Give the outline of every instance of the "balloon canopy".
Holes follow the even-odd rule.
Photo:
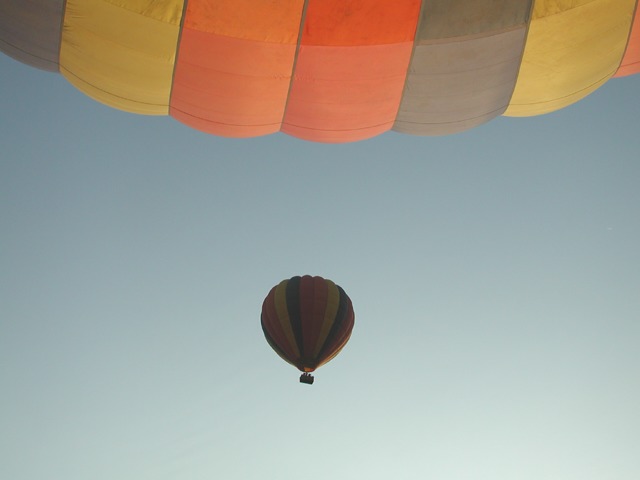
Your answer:
[[[339,353],[349,340],[354,324],[355,317],[352,302],[342,288],[331,281],[320,277],[306,275],[284,280],[272,288],[262,304],[261,324],[267,342],[280,357],[303,372],[307,373],[330,361]],[[310,377],[302,375],[301,380]]]
[[[249,137],[281,132],[312,141],[339,142],[362,140],[390,130],[419,135],[440,135],[459,132],[482,124],[499,115],[530,116],[554,111],[578,101],[613,77],[640,72],[640,13],[634,0],[364,0],[0,0],[0,50],[25,63],[59,73],[88,96],[113,107],[140,114],[169,115],[192,127],[218,136]]]

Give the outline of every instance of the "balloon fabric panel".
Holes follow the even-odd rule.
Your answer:
[[[484,0],[472,3],[462,0],[433,0],[425,3],[421,15],[421,20],[416,37],[416,42],[400,108],[393,129],[399,132],[422,135],[443,135],[462,131],[484,123],[504,112],[508,105],[514,88],[523,51],[526,32],[526,26],[531,7],[531,0],[504,0],[500,1]]]
[[[301,357],[300,353],[300,349],[293,331],[287,303],[287,298],[286,293],[288,281],[282,281],[276,288],[274,294],[274,302],[276,310],[277,318],[284,333],[290,349],[293,353],[294,358],[298,363]]]
[[[194,30],[240,39],[274,43],[296,45],[304,0],[189,0],[185,20],[185,26]]]
[[[270,292],[264,302],[262,311],[261,320],[262,327],[266,337],[270,344],[275,344],[278,348],[274,348],[285,360],[295,366],[295,362],[298,357],[286,335],[282,326],[275,303],[275,297],[276,285]]]
[[[317,358],[322,354],[322,349],[326,342],[339,310],[340,302],[340,292],[337,287],[332,281],[326,280],[328,290],[324,316],[322,325],[316,341],[315,347],[313,351],[313,356]]]
[[[3,0],[0,4],[0,50],[19,61],[37,68],[54,72],[58,71],[61,30],[64,10],[64,0]]]
[[[67,0],[60,56],[60,70],[70,83],[94,99],[110,106],[131,112],[154,115],[167,115],[183,0],[165,0],[160,3],[149,0],[120,1],[119,3],[100,0]]]
[[[343,336],[343,338],[338,345],[337,345],[332,353],[321,361],[318,365],[319,367],[329,362],[339,354],[350,339],[351,335],[350,331]]]
[[[473,37],[479,35],[483,36],[490,32],[500,32],[526,23],[529,17],[532,0],[475,0],[471,2],[467,0],[429,0],[424,2],[420,21],[420,25],[416,38],[417,44],[428,44],[431,40],[449,41],[461,37]]]
[[[298,349],[300,359],[300,363],[304,365],[309,363],[304,347],[303,338],[302,312],[300,306],[300,287],[301,277],[293,277],[287,282],[284,290],[286,309],[293,336],[294,341]]]
[[[300,47],[282,131],[306,140],[335,143],[360,140],[372,137],[389,130],[393,125],[399,106],[412,47],[410,42],[399,44],[353,47]]]
[[[275,338],[267,327],[268,320],[263,312],[261,319],[261,326],[266,340],[270,347],[286,362],[298,368],[290,359],[292,356],[285,352],[281,347],[279,342]]]
[[[350,300],[341,287],[336,286],[339,292],[339,306],[330,331],[317,357],[317,366],[323,365],[336,356],[344,346],[350,337],[354,319],[352,306]]]
[[[257,2],[249,0],[219,0],[215,2],[190,0],[187,7],[176,68],[171,103],[171,115],[183,123],[208,133],[233,137],[249,137],[273,133],[280,130],[290,84],[304,0],[289,0],[277,2]]]
[[[308,4],[282,131],[309,140],[331,142],[353,141],[370,137],[391,129],[400,103],[414,38],[421,2],[414,0],[396,0],[392,2],[381,0],[309,0]]]
[[[301,311],[307,312],[306,323],[303,333],[303,350],[306,356],[316,357],[319,350],[318,341],[325,319],[325,312],[329,294],[328,283],[319,277],[303,276],[300,281],[300,307]]]
[[[512,116],[530,116],[552,112],[576,102],[604,84],[617,70],[625,50],[635,6],[635,0],[536,0],[521,67],[513,96],[505,115]]]
[[[301,44],[308,46],[349,46],[380,45],[410,42],[414,39],[416,26],[421,4],[421,0],[395,0],[391,2],[387,0],[308,0],[302,35]]]

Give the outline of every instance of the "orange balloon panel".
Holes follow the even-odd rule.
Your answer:
[[[253,40],[240,39],[184,28],[182,34],[180,54],[175,70],[170,112],[173,117],[188,125],[212,134],[234,137],[248,137],[273,133],[280,130],[288,93],[296,45],[266,43]]]
[[[374,46],[340,47],[301,46],[296,65],[296,74],[292,85],[282,131],[307,140],[334,142],[353,141],[371,137],[390,129],[393,125],[399,107],[412,47],[410,42],[395,44]]]
[[[193,0],[188,3],[183,26],[171,98],[170,114],[186,124],[212,134],[236,137],[247,137],[279,132],[284,113],[294,62],[298,32],[304,3],[300,0],[276,2],[258,2],[247,0],[221,0],[214,2]]]
[[[354,141],[374,136],[392,128],[399,107],[412,49],[421,2],[414,0],[397,0],[390,2],[383,0],[311,0],[308,5],[289,100],[282,130],[303,139],[330,142]]]

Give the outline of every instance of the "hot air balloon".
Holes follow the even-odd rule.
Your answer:
[[[303,372],[300,378],[301,383],[313,384],[314,377],[309,373],[333,359],[348,342],[354,325],[354,310],[350,299],[341,287],[331,281],[318,276],[296,276],[282,281],[271,289],[263,303],[261,317],[261,324],[267,342],[280,357]]]
[[[64,75],[69,82],[94,99],[125,111],[153,115],[168,115],[196,129],[220,136],[249,137],[281,132],[315,142],[345,142],[366,139],[390,130],[417,135],[445,135],[478,126],[499,115],[528,116],[551,112],[577,102],[613,77],[640,72],[640,15],[636,0],[341,0],[0,0],[0,49],[20,61]]]

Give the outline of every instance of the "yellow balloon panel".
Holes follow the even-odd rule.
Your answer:
[[[70,83],[91,97],[112,107],[135,113],[158,115],[167,115],[181,18],[184,0],[164,0],[160,2],[152,0],[67,0],[60,56],[60,70]]]
[[[547,113],[560,109],[576,102],[601,86],[616,72],[624,53],[634,12],[635,0],[537,0],[534,7],[523,58],[515,88],[510,104],[504,115],[511,116],[529,116]]]

